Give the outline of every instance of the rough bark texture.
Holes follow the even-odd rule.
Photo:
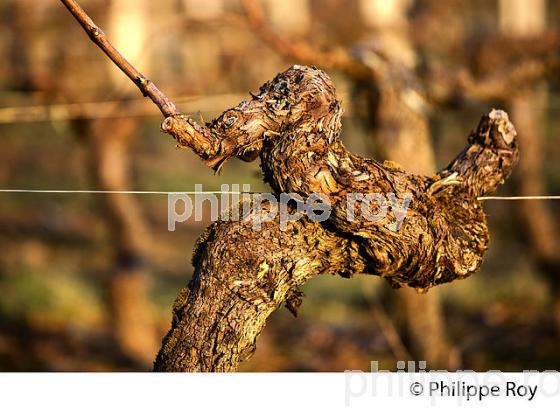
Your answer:
[[[211,226],[199,241],[193,262],[196,270],[195,276],[187,288],[183,289],[173,309],[173,325],[156,360],[155,369],[161,371],[233,371],[241,361],[253,354],[257,337],[263,329],[267,317],[285,301],[295,310],[300,302],[301,297],[298,287],[314,275],[326,273],[348,276],[364,271],[365,260],[358,254],[358,248],[345,239],[338,237],[318,224],[304,220],[291,224],[285,232],[278,229],[278,220],[264,224],[261,232],[253,231],[251,223],[218,223]]]
[[[182,115],[171,115],[163,122],[162,129],[173,136],[181,146],[192,148],[206,163],[217,171],[230,156],[252,161],[260,156],[264,177],[276,194],[291,192],[306,198],[315,192],[327,195],[333,212],[325,223],[317,223],[304,219],[290,224],[287,232],[280,231],[277,220],[264,223],[261,232],[253,231],[251,221],[213,224],[199,242],[194,256],[195,276],[176,302],[172,327],[155,362],[155,369],[161,371],[233,371],[240,361],[250,356],[267,317],[285,300],[294,311],[302,300],[298,286],[314,275],[328,273],[350,276],[357,273],[374,274],[385,278],[395,287],[407,285],[423,292],[436,285],[467,277],[479,268],[489,238],[485,216],[477,197],[494,191],[509,175],[518,158],[516,133],[506,114],[495,110],[483,117],[476,131],[471,134],[467,146],[448,167],[432,177],[409,174],[390,161],[380,164],[373,160],[359,157],[348,152],[340,140],[342,110],[336,98],[334,85],[326,74],[318,69],[294,66],[261,87],[259,94],[227,111],[205,127]],[[354,221],[349,221],[347,195],[351,193],[378,194],[394,194],[400,204],[408,194],[412,199],[404,221],[398,226],[393,212],[384,221],[368,221],[357,206]],[[371,212],[377,212],[377,203],[371,203]]]

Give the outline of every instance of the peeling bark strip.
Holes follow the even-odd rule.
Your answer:
[[[383,276],[395,287],[407,285],[426,292],[432,286],[469,276],[479,268],[489,238],[485,215],[477,197],[491,193],[509,176],[518,159],[516,132],[505,112],[496,110],[483,117],[477,129],[470,135],[467,146],[446,168],[433,177],[408,174],[392,161],[380,164],[373,160],[359,157],[348,152],[340,140],[342,110],[332,82],[324,72],[314,68],[294,66],[261,87],[259,94],[227,111],[206,126],[200,126],[184,115],[172,115],[163,122],[162,129],[173,136],[181,146],[192,148],[213,170],[219,170],[227,159],[233,157],[250,160],[260,157],[264,177],[277,195],[283,192],[297,193],[305,198],[314,193],[324,194],[331,200],[332,216],[324,223],[316,223],[306,219],[294,222],[282,233],[277,219],[264,223],[260,232],[253,231],[251,220],[234,223],[216,223],[210,227],[198,242],[193,263],[196,275],[175,303],[172,327],[155,362],[156,371],[231,371],[252,354],[267,317],[284,302],[293,313],[303,298],[299,286],[316,274],[337,274],[347,278],[359,273]],[[400,230],[385,221],[372,222],[361,216],[358,206],[353,221],[348,221],[347,196],[352,193],[373,194],[394,193],[399,204],[409,194],[413,198]]]

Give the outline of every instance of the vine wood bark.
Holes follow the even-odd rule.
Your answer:
[[[227,159],[235,157],[248,161],[260,158],[264,177],[276,195],[285,192],[296,193],[305,198],[316,192],[328,197],[332,213],[326,222],[320,223],[304,218],[290,223],[285,231],[279,229],[278,218],[263,223],[260,231],[254,231],[252,222],[272,209],[255,210],[241,222],[218,222],[209,227],[197,243],[193,259],[195,274],[187,288],[183,289],[174,306],[172,326],[155,361],[154,369],[158,371],[231,371],[251,355],[268,316],[284,302],[295,313],[303,297],[298,287],[317,274],[337,274],[347,278],[357,274],[370,274],[385,277],[394,287],[409,286],[424,292],[436,285],[467,277],[479,269],[489,238],[485,215],[478,197],[493,192],[509,175],[518,159],[516,132],[505,112],[495,110],[484,116],[477,128],[469,137],[467,146],[445,169],[431,177],[409,174],[392,162],[380,163],[348,153],[340,139],[342,110],[332,82],[324,72],[315,68],[293,66],[262,86],[258,94],[228,110],[209,124],[199,125],[186,115],[162,111],[166,117],[161,130],[173,136],[180,146],[190,148],[212,169],[219,171]],[[382,221],[369,221],[360,207],[356,207],[354,220],[349,219],[347,196],[351,193],[374,194],[393,194],[400,204],[408,195],[413,199],[399,230],[394,213]],[[155,89],[153,101],[160,107],[169,107],[168,100],[152,83],[148,90],[142,88],[142,81],[134,81],[148,96]],[[85,14],[74,1],[61,0],[82,23]],[[110,57],[113,50],[106,39],[95,41]],[[376,203],[371,203],[369,212],[378,212]]]
[[[334,272],[348,278],[359,273],[379,275],[385,278],[395,287],[406,285],[424,291],[435,285],[467,277],[479,268],[488,239],[485,217],[477,197],[493,191],[504,181],[517,161],[517,143],[514,129],[504,112],[493,111],[482,119],[477,129],[469,138],[469,144],[448,167],[433,177],[408,174],[391,161],[383,164],[353,155],[346,150],[339,138],[341,109],[332,83],[326,74],[317,69],[294,66],[263,86],[259,94],[229,110],[204,128],[183,115],[168,117],[163,124],[163,130],[175,137],[181,146],[190,147],[212,167],[218,170],[229,157],[251,159],[260,154],[263,173],[277,195],[283,192],[294,192],[306,197],[317,191],[329,197],[333,214],[324,225],[305,220],[291,224],[289,232],[280,232],[277,220],[264,224],[261,232],[253,232],[251,220],[239,223],[219,223],[212,225],[198,244],[194,261],[195,277],[175,304],[173,324],[155,363],[156,370],[168,371],[175,370],[232,370],[253,351],[257,335],[262,331],[267,317],[285,301],[293,311],[301,302],[300,285],[314,275]],[[414,196],[406,217],[399,231],[381,223],[373,223],[360,216],[352,222],[348,220],[345,194],[352,193],[394,193],[401,201],[407,193]]]

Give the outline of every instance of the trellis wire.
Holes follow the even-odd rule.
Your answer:
[[[119,194],[142,195],[162,195],[183,194],[187,195],[206,194],[229,194],[233,195],[266,193],[264,192],[234,191],[149,191],[127,190],[50,190],[28,189],[0,189],[0,193],[23,193],[46,194]],[[482,201],[508,201],[531,200],[560,200],[560,196],[552,195],[550,196],[495,196],[477,197],[477,200]]]

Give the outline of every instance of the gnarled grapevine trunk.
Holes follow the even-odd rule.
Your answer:
[[[270,211],[257,208],[240,223],[215,223],[200,240],[194,255],[195,274],[187,289],[182,291],[175,305],[172,326],[156,359],[155,370],[191,371],[202,370],[234,370],[240,361],[250,356],[267,317],[284,301],[294,313],[301,302],[300,285],[311,276],[321,273],[338,273],[348,277],[358,272],[383,276],[395,287],[406,285],[425,291],[438,284],[469,276],[479,268],[488,240],[487,224],[478,197],[492,192],[508,177],[518,158],[516,133],[505,112],[494,110],[482,119],[476,131],[471,134],[467,146],[447,168],[432,177],[408,174],[391,161],[382,164],[350,154],[339,140],[342,113],[332,82],[325,73],[313,68],[294,66],[261,87],[259,94],[227,111],[207,126],[201,126],[178,112],[173,103],[113,47],[104,34],[74,0],[61,0],[91,38],[162,112],[166,118],[161,127],[183,146],[190,148],[217,171],[229,157],[236,157],[249,161],[260,157],[265,179],[278,195],[287,191],[308,198],[314,194],[323,194],[330,206],[330,218],[322,222],[301,219],[291,222],[287,230],[279,229],[278,218],[264,222],[256,232],[254,222]],[[362,200],[358,211],[350,217],[352,205],[348,200],[350,194],[386,194],[392,196],[392,215],[384,220],[366,217],[385,205]],[[413,204],[397,218],[398,202],[410,199]],[[364,75],[369,71],[351,65]],[[278,205],[269,200],[269,209]]]
[[[478,269],[487,246],[488,234],[484,212],[477,197],[494,191],[509,175],[517,160],[517,143],[514,128],[503,111],[493,111],[482,119],[476,131],[471,134],[468,145],[448,167],[433,177],[408,174],[395,164],[388,162],[382,164],[350,154],[339,139],[341,111],[332,82],[324,72],[312,68],[294,66],[261,87],[259,94],[227,111],[207,126],[198,125],[184,115],[171,115],[164,122],[162,128],[184,146],[190,147],[214,169],[220,169],[226,159],[235,156],[249,161],[260,156],[263,173],[277,195],[283,192],[297,193],[305,198],[316,192],[329,198],[332,212],[327,222],[319,223],[305,218],[290,224],[287,232],[280,231],[278,218],[264,223],[260,232],[254,231],[252,221],[270,210],[256,211],[248,221],[215,223],[198,243],[194,260],[195,276],[176,302],[172,327],[155,362],[155,369],[161,371],[230,371],[250,355],[269,315],[285,301],[293,311],[302,302],[298,287],[312,276],[324,273],[339,274],[346,277],[359,273],[379,275],[385,278],[396,288],[405,285],[424,291],[435,285],[467,277]],[[399,228],[394,213],[384,220],[372,221],[357,206],[353,220],[348,218],[349,210],[348,195],[353,193],[372,194],[393,194],[399,202],[410,196],[412,200],[405,218]],[[376,213],[376,204],[370,204],[370,212]]]

